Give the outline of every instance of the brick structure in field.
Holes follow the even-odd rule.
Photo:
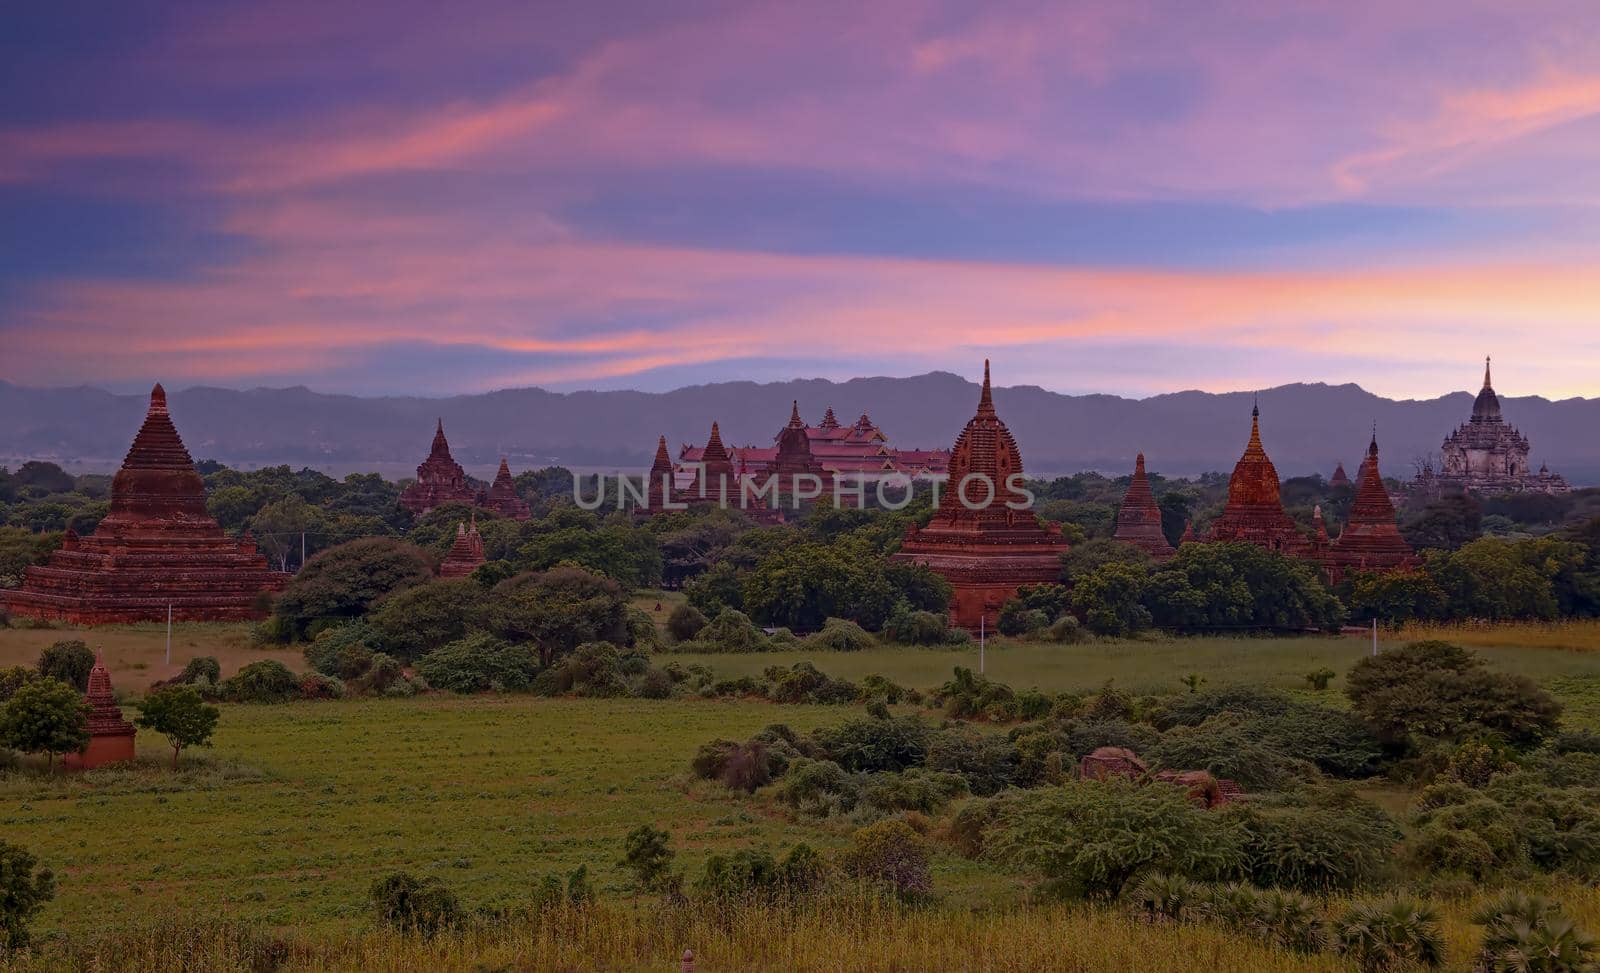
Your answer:
[[[99,653],[90,674],[85,700],[92,709],[87,723],[92,738],[84,750],[64,757],[64,766],[76,769],[91,769],[109,764],[134,760],[136,727],[125,719],[115,700],[108,671]]]
[[[486,561],[482,539],[474,517],[470,526],[458,523],[458,531],[453,545],[440,564],[439,573],[440,578],[459,578],[468,576]]]
[[[403,489],[398,504],[418,517],[437,507],[450,503],[475,504],[479,495],[469,483],[462,467],[453,458],[440,419],[437,424],[429,455],[417,469],[417,480]]]
[[[188,621],[231,621],[261,617],[262,593],[280,590],[290,576],[271,570],[248,533],[238,540],[228,537],[206,510],[205,485],[172,422],[163,388],[158,383],[152,391],[147,415],[112,484],[110,511],[90,536],[82,537],[70,530],[46,564],[27,567],[21,587],[0,594],[11,615],[91,625],[168,619]]]

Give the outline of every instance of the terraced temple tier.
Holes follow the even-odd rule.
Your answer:
[[[205,621],[240,620],[259,616],[260,593],[282,589],[290,576],[271,570],[248,533],[236,540],[228,537],[207,511],[204,484],[172,422],[163,389],[158,383],[152,391],[147,416],[113,482],[110,510],[91,536],[81,538],[69,528],[62,546],[45,565],[28,567],[21,587],[1,594],[11,615],[92,624],[167,619]]]

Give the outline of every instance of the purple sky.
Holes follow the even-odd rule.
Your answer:
[[[1251,2],[670,4],[206,2],[27,4],[8,12],[0,49],[0,378],[29,385],[306,385],[331,392],[440,394],[516,386],[661,389],[710,381],[953,371],[976,378],[987,355],[1013,384],[1137,395],[1182,388],[1244,389],[1294,381],[1352,381],[1391,397],[1423,397],[1475,386],[1488,353],[1503,393],[1600,395],[1600,20],[1592,1]]]

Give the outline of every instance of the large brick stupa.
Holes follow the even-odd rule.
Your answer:
[[[1061,569],[1060,557],[1069,547],[1057,524],[1043,524],[1026,505],[1026,496],[1013,485],[1012,476],[1022,474],[1022,461],[1017,443],[995,411],[987,362],[977,411],[956,440],[949,463],[949,479],[932,520],[925,527],[909,526],[896,558],[928,566],[952,584],[953,596],[950,613],[953,623],[977,632],[982,621],[992,629],[1002,603],[1014,596],[1020,586],[1057,582]]]
[[[152,391],[147,416],[113,482],[110,510],[91,536],[81,538],[69,529],[63,544],[43,566],[28,566],[21,588],[0,593],[10,614],[86,625],[167,619],[169,611],[175,620],[228,621],[257,617],[260,593],[282,589],[289,576],[272,570],[249,537],[230,539],[207,512],[204,485],[170,418],[164,391],[158,383]]]

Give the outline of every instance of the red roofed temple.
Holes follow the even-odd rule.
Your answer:
[[[1069,549],[1058,524],[1042,524],[1026,504],[1028,498],[1008,481],[1012,474],[1022,474],[1022,460],[1016,442],[995,411],[987,361],[978,409],[955,442],[949,462],[949,477],[933,517],[926,527],[909,526],[897,558],[929,566],[953,585],[952,622],[976,631],[983,619],[992,628],[1002,604],[1022,585],[1057,582],[1061,570],[1060,556]]]
[[[258,599],[262,592],[282,589],[289,576],[272,570],[247,534],[239,540],[229,539],[207,511],[204,484],[170,419],[164,390],[158,383],[152,391],[147,415],[112,484],[110,511],[91,536],[81,538],[69,529],[62,544],[45,565],[27,567],[22,586],[0,594],[11,615],[93,624],[167,619],[188,620],[241,620],[259,616]]]
[[[1280,498],[1280,482],[1275,467],[1262,446],[1259,427],[1259,407],[1252,408],[1252,431],[1245,451],[1236,465],[1229,483],[1228,497],[1223,512],[1212,525],[1209,537],[1210,541],[1248,543],[1286,554],[1304,556],[1311,552],[1311,543],[1285,511]]]
[[[490,488],[478,498],[478,505],[508,518],[523,521],[531,519],[531,507],[517,492],[506,458],[503,457],[495,478]]]
[[[63,762],[66,767],[78,769],[91,769],[113,763],[135,760],[135,743],[136,727],[125,719],[113,695],[109,674],[101,655],[97,653],[95,664],[90,672],[85,702],[92,708],[87,723],[91,736],[90,741],[83,751],[65,756]]]
[[[1173,556],[1175,552],[1163,533],[1161,511],[1154,497],[1148,481],[1143,453],[1138,453],[1134,474],[1119,510],[1114,538],[1137,547],[1159,560],[1164,560]]]
[[[453,460],[442,426],[442,418],[438,422],[429,455],[417,469],[417,479],[400,494],[399,504],[415,516],[419,516],[436,507],[451,503],[475,504],[479,495],[469,484],[462,467]]]
[[[1346,523],[1340,535],[1332,542],[1324,556],[1324,563],[1330,579],[1336,584],[1347,571],[1386,571],[1414,566],[1418,562],[1414,552],[1397,528],[1395,509],[1382,480],[1378,464],[1378,447],[1375,434],[1357,475],[1356,494]]]

